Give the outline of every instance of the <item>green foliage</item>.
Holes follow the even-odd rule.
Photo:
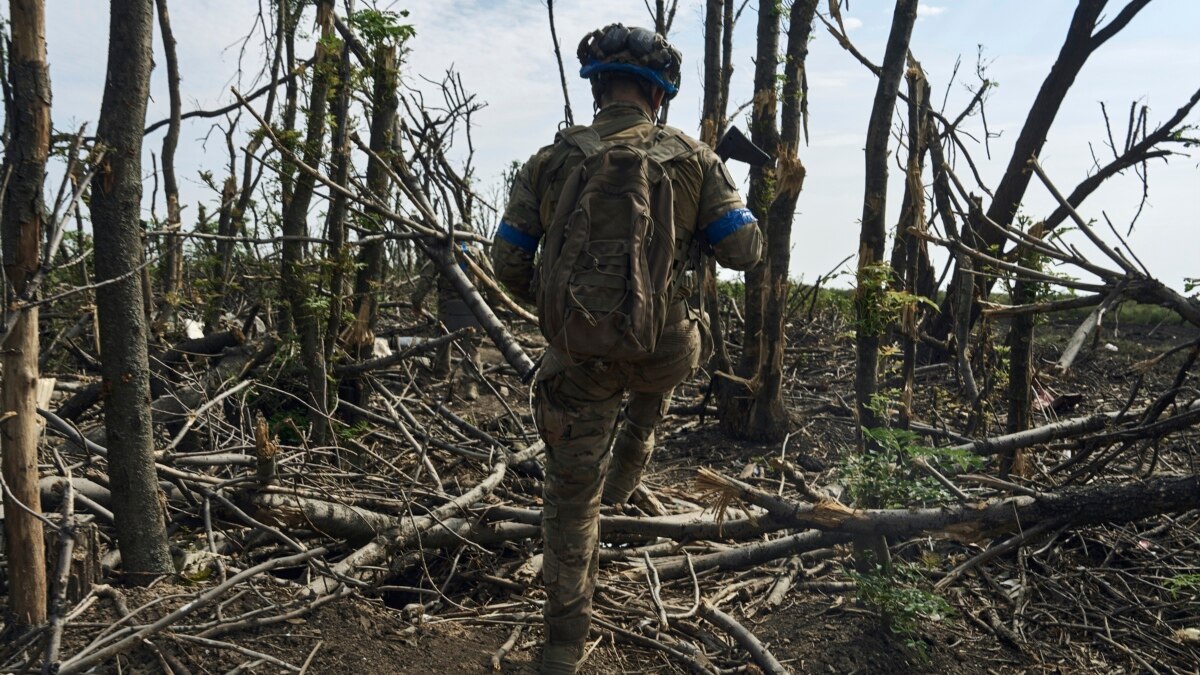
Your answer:
[[[1181,574],[1165,580],[1163,585],[1170,591],[1173,599],[1181,595],[1194,595],[1200,593],[1200,574],[1192,573]]]
[[[358,439],[369,433],[373,430],[373,426],[365,420],[361,420],[352,425],[340,425],[337,429],[336,433],[341,439],[349,441]]]
[[[863,508],[902,508],[912,506],[930,506],[953,501],[953,495],[940,483],[914,466],[914,460],[921,459],[943,474],[959,473],[983,466],[982,458],[972,453],[946,448],[933,448],[922,446],[918,435],[910,431],[887,428],[864,429],[865,435],[880,446],[880,451],[864,453],[848,453],[840,468],[840,474],[853,504]]]
[[[1200,297],[1200,278],[1186,277],[1184,279],[1184,291],[1194,297]]]
[[[945,599],[924,587],[924,578],[917,565],[910,563],[900,563],[889,567],[877,566],[873,571],[863,574],[851,571],[850,575],[856,583],[856,593],[858,600],[878,613],[891,633],[917,654],[922,661],[927,661],[926,643],[920,638],[922,622],[940,621],[952,614],[952,609]]]
[[[857,286],[854,297],[855,315],[855,329],[869,335],[882,335],[888,326],[900,319],[904,311],[921,303],[936,311],[939,307],[934,301],[926,297],[893,288],[894,272],[890,264],[885,261],[861,267],[857,277]]]
[[[272,435],[276,436],[284,444],[297,444],[303,440],[297,431],[304,432],[311,426],[311,421],[305,412],[297,410],[280,410],[271,415],[268,420]]]
[[[376,45],[390,43],[400,47],[408,40],[415,36],[415,28],[410,24],[402,23],[399,19],[408,17],[409,13],[406,9],[399,12],[365,9],[353,13],[349,18],[350,25],[370,44]]]

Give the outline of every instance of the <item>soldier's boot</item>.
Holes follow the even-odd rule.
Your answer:
[[[654,433],[653,428],[642,427],[633,423],[626,417],[615,436],[601,500],[608,505],[617,505],[625,503],[640,484],[642,476],[651,456],[654,445]]]
[[[480,379],[482,375],[482,364],[477,340],[472,339],[467,342],[464,361],[462,368],[463,373],[461,393],[461,397],[466,401],[474,401],[478,399],[480,394]],[[466,362],[470,361],[470,367]]]
[[[452,359],[452,344],[448,343],[438,348],[433,357],[431,372],[434,377],[444,381],[451,374]]]
[[[582,640],[575,642],[551,642],[544,645],[541,665],[539,671],[540,675],[576,675],[582,663],[585,650],[585,644]]]

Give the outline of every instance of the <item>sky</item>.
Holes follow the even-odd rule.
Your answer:
[[[416,32],[403,72],[411,87],[425,88],[417,73],[435,78],[451,67],[487,107],[474,116],[475,173],[483,188],[499,183],[502,170],[551,141],[562,116],[562,98],[544,4],[536,0],[377,0],[379,9],[408,10]],[[926,70],[938,106],[945,96],[947,114],[956,114],[972,96],[978,54],[997,85],[986,105],[989,145],[966,141],[987,185],[997,184],[1029,107],[1059,49],[1076,3],[1066,0],[931,0],[921,3],[910,49]],[[1040,159],[1047,172],[1065,193],[1093,169],[1093,152],[1104,162],[1106,133],[1100,103],[1106,103],[1121,139],[1130,102],[1148,105],[1151,127],[1171,115],[1200,85],[1200,46],[1193,34],[1200,21],[1200,1],[1156,0],[1090,58],[1067,98]],[[792,277],[812,280],[856,252],[863,193],[863,145],[876,79],[818,26],[808,56],[810,135],[799,156],[808,170],[793,232]],[[170,12],[179,50],[184,110],[216,108],[230,102],[229,86],[250,90],[252,82],[237,76],[239,55],[251,74],[262,61],[254,40],[243,55],[241,38],[252,31],[260,0],[172,0]],[[68,132],[87,121],[94,130],[103,91],[109,4],[98,0],[47,0],[47,37],[56,131]],[[1182,289],[1186,277],[1200,277],[1200,168],[1194,155],[1151,164],[1149,202],[1128,241],[1136,254],[1165,284]],[[630,25],[651,24],[643,0],[557,0],[554,10],[577,122],[591,117],[590,95],[573,56],[578,39],[592,29],[617,21]],[[670,39],[685,55],[681,92],[670,108],[670,124],[697,135],[701,94],[703,0],[681,0]],[[220,173],[227,160],[224,141],[208,119],[184,122],[176,164],[187,212],[196,213],[196,202],[216,200],[197,176],[202,169]],[[894,4],[883,0],[853,0],[843,14],[854,44],[875,63],[881,60]],[[1131,174],[1114,178],[1081,208],[1084,218],[1110,217],[1123,233],[1141,196],[1141,183]],[[751,2],[736,28],[731,110],[750,98],[757,2]],[[149,122],[166,117],[168,104],[164,62],[157,36]],[[1022,211],[1035,219],[1049,215],[1055,203],[1043,188],[1032,185]],[[893,161],[890,172],[889,223],[895,225],[903,178]],[[146,138],[146,156],[161,151],[162,131]],[[963,126],[982,140],[982,122],[975,116]],[[1125,0],[1111,0],[1106,19],[1116,14]],[[962,61],[953,84],[949,80],[957,59]],[[1200,123],[1195,111],[1188,121]]]

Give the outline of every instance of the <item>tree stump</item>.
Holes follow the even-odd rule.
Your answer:
[[[75,515],[73,528],[74,544],[67,584],[66,598],[68,606],[76,604],[102,579],[101,558],[101,550],[99,530],[92,517],[85,515]],[[47,527],[45,531],[47,577],[51,585],[57,583],[56,578],[58,562],[62,549],[59,529]],[[53,520],[58,520],[57,515],[48,515]]]

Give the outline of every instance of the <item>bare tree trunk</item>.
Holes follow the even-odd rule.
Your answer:
[[[296,73],[295,39],[296,25],[305,5],[297,3],[297,13],[294,17],[288,10],[290,3],[277,0],[277,38],[283,46],[285,66],[288,73]],[[286,84],[284,104],[280,122],[283,129],[296,129],[296,118],[298,110],[299,86],[300,77],[292,77],[287,80]],[[291,204],[296,168],[289,162],[284,161],[280,168],[281,213],[286,213]]]
[[[343,297],[346,273],[351,264],[350,252],[346,245],[347,196],[336,192],[331,198],[326,224],[326,235],[330,243],[328,255],[332,262],[329,287],[330,299],[327,321],[324,358],[327,363],[332,359],[338,336],[341,330]],[[334,160],[333,180],[339,185],[349,186],[350,150],[346,130],[348,123],[351,86],[350,47],[344,45],[341,57],[334,120],[335,126],[331,141]]]
[[[721,107],[721,71],[720,62],[721,56],[722,14],[725,0],[707,0],[704,27],[704,83],[701,119],[700,140],[714,148],[719,138],[717,134],[724,111]]]
[[[722,35],[721,84],[719,107],[721,111],[721,119],[717,129],[716,136],[719,140],[729,122],[726,116],[728,109],[730,84],[733,71],[732,59],[733,41],[733,33],[736,20],[734,6],[736,0],[726,0],[724,4]]]
[[[1007,432],[1014,433],[1028,429],[1031,423],[1033,370],[1032,363],[1034,333],[1036,316],[1032,314],[1021,314],[1013,318],[1008,339],[1010,366],[1009,374]],[[1001,454],[1000,476],[1005,478],[1010,472],[1023,473],[1022,453],[1018,450]],[[1025,304],[1033,301],[1032,287],[1035,282],[1019,279],[1014,284],[1012,304],[1017,305]],[[1028,259],[1023,257],[1019,264],[1028,265]]]
[[[745,272],[745,323],[741,355],[736,370],[736,378],[726,378],[720,382],[720,399],[719,413],[722,431],[732,436],[742,437],[748,434],[753,398],[758,386],[757,377],[763,346],[764,305],[766,301],[769,270],[769,258]],[[751,135],[753,142],[774,158],[777,154],[779,142],[777,119],[778,103],[776,89],[779,58],[779,41],[781,5],[773,0],[760,0],[759,12]],[[765,236],[764,248],[769,251],[773,245],[769,236],[768,212],[775,195],[775,168],[770,165],[751,168],[748,204]]]
[[[888,268],[884,258],[886,234],[887,161],[891,122],[912,29],[916,16],[917,0],[897,0],[867,132],[865,152],[865,188],[858,265],[858,283],[854,300],[856,315],[856,344],[857,350],[855,388],[859,426],[860,450],[864,443],[861,429],[877,427],[880,422],[873,409],[873,400],[877,392],[877,379],[880,338],[884,330],[880,316],[881,294],[888,290],[888,280],[880,266]]]
[[[792,231],[796,206],[805,176],[805,169],[798,156],[804,106],[803,95],[804,70],[817,0],[796,0],[791,8],[784,74],[780,145],[777,158],[775,195],[767,218],[767,239],[770,243],[767,252],[768,283],[762,330],[763,339],[757,378],[759,385],[755,392],[749,427],[752,437],[762,440],[780,441],[789,430],[790,421],[782,399],[783,363],[786,340],[784,321],[790,290],[789,274]]]
[[[564,66],[558,39],[554,17],[553,0],[547,0],[546,4],[548,12],[550,30],[560,77],[560,81],[564,99],[564,119],[567,125],[574,125],[572,107],[570,101]]]
[[[900,288],[911,295],[921,295],[922,278],[932,274],[924,241],[918,235],[909,232],[910,227],[918,233],[925,232],[924,159],[927,148],[928,104],[930,88],[919,63],[911,59],[906,77],[908,89],[908,137],[909,155],[907,164],[904,199],[893,245],[892,266],[897,273],[902,275]],[[899,412],[899,427],[909,429],[913,401],[917,346],[917,316],[921,308],[914,302],[905,307],[895,332],[902,344],[902,390]]]
[[[6,145],[2,176],[7,177],[0,227],[4,272],[8,280],[6,308],[12,312],[15,300],[25,292],[27,283],[39,267],[41,234],[44,216],[43,181],[49,151],[51,122],[51,93],[45,43],[45,12],[42,0],[10,0],[11,44],[9,83],[12,98],[7,119],[11,134]],[[38,433],[36,409],[36,393],[38,378],[38,308],[32,307],[20,314],[2,350],[3,375],[0,410],[16,415],[0,424],[0,447],[3,477],[8,487],[4,494],[5,552],[8,560],[10,608],[19,626],[33,626],[47,621],[47,589],[42,522],[16,504],[17,500],[36,513],[41,511],[38,483]]]
[[[99,186],[93,191],[91,207],[95,241],[96,278],[100,282],[114,280],[96,298],[99,324],[109,467],[117,538],[125,571],[136,581],[148,581],[149,576],[172,571],[153,459],[146,318],[142,305],[142,277],[137,273],[143,250],[140,221],[142,139],[149,88],[154,18],[152,0],[113,0],[111,7],[110,40],[106,83],[97,132],[97,141],[109,149]]]
[[[181,231],[181,212],[179,200],[179,190],[175,172],[174,160],[180,132],[182,108],[180,92],[180,77],[175,40],[169,18],[167,0],[156,0],[158,19],[165,56],[169,97],[169,125],[163,140],[161,155],[164,193],[167,209],[166,229],[173,233],[166,235],[160,282],[164,298],[169,301],[171,296],[179,292],[182,283],[183,263],[183,238],[177,234]]]
[[[369,147],[377,156],[386,160],[390,157],[399,101],[397,95],[398,74],[397,51],[395,45],[380,45],[375,48],[373,56],[373,87]],[[353,339],[348,341],[347,348],[357,350],[357,359],[362,360],[368,357],[372,348],[374,333],[378,320],[378,304],[375,297],[382,279],[385,248],[383,240],[361,245],[357,259],[358,267],[354,287],[354,313],[357,321]],[[384,205],[390,202],[390,182],[386,166],[379,161],[370,160],[366,170],[366,184],[374,201]],[[352,403],[360,404],[365,395],[360,382],[355,381],[347,389]],[[382,215],[368,210],[370,228],[383,231],[385,221]]]
[[[327,377],[322,336],[324,326],[312,296],[313,279],[306,278],[307,245],[300,239],[308,235],[308,212],[314,192],[315,177],[302,171],[295,180],[291,200],[283,215],[282,230],[285,237],[281,255],[283,296],[287,302],[290,316],[299,337],[302,360],[307,378],[310,400],[315,409],[310,423],[315,442],[323,443],[329,438]],[[317,9],[317,22],[320,28],[320,38],[317,43],[312,76],[306,135],[302,152],[302,162],[313,167],[318,166],[322,158],[331,56],[326,43],[333,33],[333,0],[321,0]]]

